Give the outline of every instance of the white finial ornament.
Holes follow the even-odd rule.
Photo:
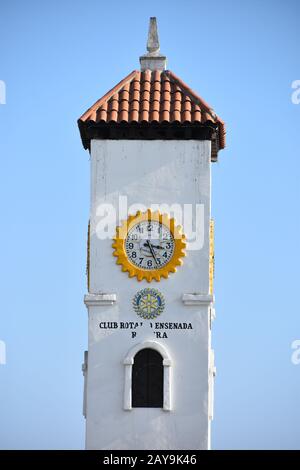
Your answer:
[[[162,71],[166,69],[166,56],[160,54],[160,48],[157,28],[157,24],[156,17],[151,17],[150,19],[147,44],[147,49],[148,53],[140,57],[140,63],[142,72],[143,71],[148,69],[153,71],[158,70]]]

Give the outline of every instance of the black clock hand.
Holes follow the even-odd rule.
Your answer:
[[[156,245],[151,245],[153,248],[158,249],[165,249],[163,247]],[[146,247],[148,247],[148,244],[146,243],[143,245]]]
[[[157,267],[158,265],[157,260],[152,246],[149,241],[148,239],[147,242],[146,246],[148,246],[155,261],[156,265]]]

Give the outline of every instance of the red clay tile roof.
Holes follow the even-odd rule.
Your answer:
[[[218,131],[218,149],[225,148],[225,126],[223,121],[217,116],[209,105],[174,74],[170,71],[153,71],[147,70],[143,72],[135,70],[120,82],[100,99],[81,116],[78,122],[81,132],[85,123],[105,124],[137,123],[160,124],[169,124],[174,123],[180,125],[213,123]]]

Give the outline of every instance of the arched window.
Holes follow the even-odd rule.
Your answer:
[[[171,360],[168,353],[163,345],[155,341],[145,341],[134,346],[129,350],[123,362],[125,367],[124,396],[124,409],[129,410],[140,407],[159,407],[166,411],[171,411]]]
[[[160,353],[150,348],[141,349],[135,356],[132,372],[132,408],[143,407],[163,408],[163,359]]]

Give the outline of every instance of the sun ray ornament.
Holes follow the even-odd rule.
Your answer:
[[[112,247],[115,249],[113,255],[117,258],[116,263],[122,266],[122,272],[128,272],[129,277],[136,277],[138,281],[146,280],[150,283],[153,279],[159,282],[162,278],[168,278],[170,273],[176,273],[177,267],[183,264],[182,258],[186,255],[185,251],[186,245],[186,238],[182,231],[181,225],[176,226],[174,218],[170,218],[167,214],[162,214],[158,211],[153,212],[149,209],[144,212],[139,211],[134,215],[130,215],[120,226],[116,228],[116,235]]]

